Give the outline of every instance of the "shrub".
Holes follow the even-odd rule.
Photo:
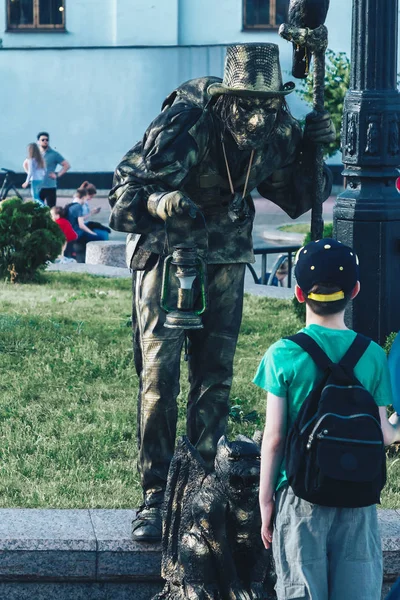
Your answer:
[[[333,236],[333,223],[324,223],[323,234],[323,238],[332,238]],[[305,237],[303,241],[303,245],[304,245],[308,244],[311,240],[311,232],[308,232],[305,236]]]
[[[391,348],[395,339],[397,335],[397,332],[391,332],[386,339],[385,343],[383,347],[387,355],[389,355]]]
[[[44,269],[47,261],[53,260],[58,256],[65,241],[64,235],[58,225],[52,221],[48,208],[31,201],[25,202],[15,197],[3,201],[0,205],[0,276],[14,282],[33,281],[37,275],[38,271]]]
[[[350,79],[350,61],[345,52],[340,52],[336,53],[328,48],[326,55],[325,90],[325,107],[330,114],[336,129],[336,140],[325,147],[325,156],[334,156],[336,152],[340,149],[340,141],[343,113],[345,95],[349,87]],[[312,106],[313,102],[313,72],[311,72],[308,78],[300,82],[300,87],[297,91],[305,101]]]

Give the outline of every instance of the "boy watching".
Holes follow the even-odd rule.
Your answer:
[[[381,596],[382,576],[382,552],[375,505],[347,508],[314,504],[296,496],[288,483],[285,468],[285,447],[286,437],[296,418],[303,403],[323,375],[308,353],[292,340],[282,339],[271,346],[261,361],[254,382],[267,391],[266,424],[263,439],[261,457],[260,504],[262,522],[261,537],[266,548],[272,546],[277,576],[276,592],[278,600],[379,600]],[[345,306],[359,293],[358,260],[352,249],[332,239],[324,239],[308,244],[299,251],[295,271],[297,283],[295,293],[297,301],[306,303],[306,327],[301,331],[311,337],[334,363],[339,363],[356,338],[356,333],[345,326],[344,319]],[[354,368],[354,375],[372,396],[378,406],[384,444],[388,445],[400,440],[400,418],[395,414],[387,418],[386,406],[392,403],[389,373],[385,353],[378,344],[371,342]]]

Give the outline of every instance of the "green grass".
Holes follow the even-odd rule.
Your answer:
[[[278,230],[286,232],[295,233],[307,234],[310,230],[310,225],[306,223],[296,223],[294,224],[283,225],[279,227],[278,226]],[[324,223],[328,225],[328,222]]]
[[[122,508],[137,506],[142,498],[136,468],[136,410],[137,378],[133,367],[129,321],[131,300],[130,280],[110,279],[83,275],[50,273],[43,275],[41,283],[29,285],[0,284],[0,507],[28,507],[81,508],[85,507]],[[243,433],[250,435],[264,426],[265,393],[252,384],[251,380],[266,348],[278,338],[295,332],[301,325],[292,312],[289,302],[246,296],[242,327],[235,360],[235,374],[231,397],[237,418],[230,421],[229,434]],[[400,462],[392,458],[389,467],[388,484],[384,493],[384,507],[400,507]],[[187,391],[186,365],[182,364],[182,393],[179,399],[179,434],[184,433],[185,411],[185,398]]]
[[[283,225],[279,227],[278,226],[278,230],[286,232],[295,233],[307,234],[310,230],[310,225],[305,223],[294,223],[296,224]]]

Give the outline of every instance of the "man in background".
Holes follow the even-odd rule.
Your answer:
[[[40,191],[40,199],[47,204],[50,208],[56,205],[57,185],[57,180],[65,174],[70,168],[69,162],[58,152],[49,146],[49,134],[46,132],[41,132],[37,135],[38,145],[44,159],[46,169],[46,173],[43,181],[43,185]],[[62,168],[57,172],[56,170],[59,164]]]

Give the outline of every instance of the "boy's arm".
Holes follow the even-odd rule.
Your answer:
[[[396,442],[400,442],[400,416],[395,413],[388,419],[387,414],[387,410],[386,406],[379,406],[379,411],[384,442],[385,446],[388,446]]]
[[[286,398],[278,396],[268,392],[267,398],[266,419],[266,424],[264,432],[261,453],[260,491],[259,496],[261,516],[262,522],[261,535],[264,545],[267,549],[270,547],[272,540],[274,501],[275,486],[281,463],[283,459],[286,438],[287,416],[287,405]]]

